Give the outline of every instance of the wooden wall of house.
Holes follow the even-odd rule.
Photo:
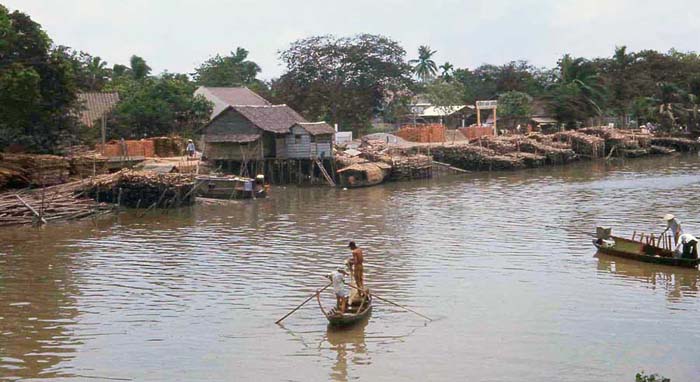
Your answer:
[[[321,152],[325,158],[331,158],[331,146],[332,134],[324,135],[312,136],[305,130],[297,125],[291,128],[291,134],[285,135],[283,139],[278,138],[277,143],[277,150],[278,158],[301,159],[307,159],[321,157]]]
[[[258,160],[263,159],[263,155],[261,155],[259,147],[259,142],[254,142],[241,144],[232,142],[212,143],[207,143],[205,149],[204,155],[211,160],[226,160],[241,161],[244,159],[242,154],[245,154],[245,159],[250,160]]]

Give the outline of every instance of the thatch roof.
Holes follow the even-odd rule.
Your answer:
[[[346,167],[337,171],[340,174],[348,172],[366,173],[367,181],[372,183],[377,182],[381,182],[386,176],[388,172],[391,168],[391,166],[385,163],[381,162],[372,162],[368,163],[364,163],[354,164]]]
[[[260,134],[206,134],[204,137],[204,141],[207,143],[223,143],[227,142],[234,143],[243,143],[254,142],[260,138]]]
[[[302,123],[297,123],[296,125],[300,126],[310,134],[314,136],[319,135],[325,135],[329,134],[331,135],[335,133],[335,129],[329,125],[325,122],[306,122]]]
[[[108,93],[98,92],[86,92],[78,94],[78,100],[82,107],[82,109],[79,116],[81,123],[88,127],[93,127],[95,122],[113,110],[119,101],[119,95],[115,92]]]

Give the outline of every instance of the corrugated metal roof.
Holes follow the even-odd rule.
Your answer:
[[[442,117],[450,115],[467,107],[464,105],[457,105],[455,106],[430,106],[424,109],[422,113],[418,116],[425,117]]]
[[[81,104],[82,108],[79,116],[81,123],[88,127],[93,127],[95,122],[113,110],[119,101],[119,95],[115,92],[86,92],[78,94],[78,102]]]
[[[325,122],[304,122],[295,124],[298,125],[308,132],[310,135],[314,135],[334,134],[336,130]]]

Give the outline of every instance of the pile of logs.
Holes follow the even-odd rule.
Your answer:
[[[99,203],[85,196],[80,190],[86,183],[78,181],[54,186],[31,190],[25,190],[0,194],[0,226],[27,224],[44,224],[52,221],[77,219],[113,211],[114,206],[103,203]]]
[[[417,154],[419,155],[405,156],[400,156],[392,157],[391,161],[392,169],[390,177],[390,180],[400,180],[421,179],[430,178],[432,175],[433,161],[431,156]]]
[[[104,174],[108,172],[107,162],[107,158],[97,154],[83,154],[79,155],[71,156],[68,158],[70,166],[70,174],[78,177],[83,178]]]
[[[11,183],[19,187],[26,186],[49,186],[64,183],[68,180],[70,167],[68,160],[62,157],[51,155],[9,154],[3,154],[0,163],[0,177],[5,179],[5,183]]]
[[[673,137],[655,137],[650,140],[652,145],[670,148],[680,152],[695,152],[700,151],[700,142],[685,138]]]
[[[565,131],[551,135],[551,138],[556,141],[568,143],[570,146],[578,155],[590,158],[600,158],[605,156],[605,139],[593,135],[589,135],[576,131]]]
[[[194,174],[164,173],[166,174],[144,171],[140,172],[129,170],[123,170],[110,177],[99,179],[89,185],[86,189],[86,194],[94,199],[133,208],[171,208],[195,204]]]
[[[179,137],[155,137],[150,139],[153,143],[154,152],[156,156],[161,157],[174,157],[181,156],[185,154],[186,143],[184,139]]]

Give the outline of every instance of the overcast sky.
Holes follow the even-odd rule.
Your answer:
[[[41,24],[56,44],[66,45],[101,57],[110,63],[127,63],[132,53],[144,57],[157,74],[163,71],[191,73],[200,63],[216,53],[226,54],[240,45],[250,51],[250,57],[262,67],[262,78],[269,79],[284,72],[276,54],[297,39],[320,34],[351,35],[361,33],[383,34],[398,41],[408,51],[408,58],[414,57],[418,46],[425,44],[438,51],[435,58],[439,65],[447,60],[457,67],[475,67],[483,63],[502,64],[512,60],[525,59],[538,66],[552,67],[563,53],[591,57],[610,56],[616,45],[627,45],[630,50],[653,49],[665,51],[673,47],[682,51],[700,51],[700,0],[671,0],[657,1],[635,0],[479,0],[469,1],[447,0],[349,0],[342,1],[324,0],[61,0],[3,0],[3,4],[13,10],[21,10]]]

